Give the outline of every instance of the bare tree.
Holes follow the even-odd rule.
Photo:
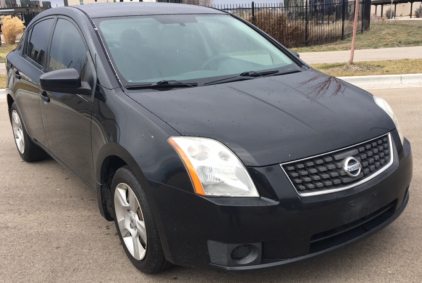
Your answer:
[[[183,0],[183,3],[188,4],[196,5],[207,6],[211,6],[212,4],[212,0]]]
[[[358,20],[359,4],[359,0],[355,0],[356,4],[355,8],[355,12],[353,28],[353,35],[352,39],[351,52],[350,59],[348,63],[348,65],[353,65],[354,56],[355,44],[357,29]]]

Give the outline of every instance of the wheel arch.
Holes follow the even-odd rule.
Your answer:
[[[14,101],[13,97],[9,94],[7,94],[7,102],[9,114],[9,119],[10,117],[10,110]]]
[[[106,143],[97,154],[96,170],[97,188],[97,197],[99,209],[101,214],[107,221],[114,221],[114,215],[112,207],[111,183],[112,177],[118,169],[124,166],[128,166],[129,168],[139,181],[145,192],[152,210],[153,216],[159,232],[162,245],[166,258],[170,258],[170,255],[165,233],[160,214],[147,179],[133,156],[124,148],[120,145],[116,143]]]
[[[103,217],[110,221],[114,220],[111,203],[111,183],[115,172],[120,168],[124,166],[128,166],[138,179],[142,186],[148,191],[148,183],[142,171],[133,157],[127,150],[117,143],[108,143],[101,148],[97,155],[96,164],[97,196],[100,212]]]

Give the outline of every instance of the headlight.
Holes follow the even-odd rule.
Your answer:
[[[397,117],[396,116],[393,111],[389,104],[383,99],[373,95],[375,103],[389,115],[393,121],[399,134],[401,142],[402,142],[403,145],[404,138],[401,132]]]
[[[183,162],[190,176],[192,183],[197,194],[207,196],[251,197],[260,197],[246,169],[242,163],[233,152],[221,143],[212,139],[193,137],[172,137],[167,141],[172,145],[179,155]]]

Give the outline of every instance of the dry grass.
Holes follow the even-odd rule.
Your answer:
[[[312,65],[312,67],[323,72],[335,77],[346,76],[354,76],[377,75],[406,74],[422,73],[422,59],[413,60],[405,59],[406,60],[384,61],[362,62],[355,63],[355,64],[351,66],[347,66],[347,63],[329,64],[318,64]]]
[[[17,47],[17,44],[8,45],[6,44],[2,44],[4,45],[0,46],[0,63],[5,63],[6,61],[6,56]]]
[[[255,14],[255,20],[254,22],[251,15],[247,20],[252,23],[270,35],[279,42],[283,43],[286,47],[293,46],[300,46],[305,44],[305,25],[298,21],[293,21],[288,19],[285,13],[273,13],[269,10],[266,9]]]
[[[2,30],[3,35],[5,43],[8,44],[14,44],[16,40],[17,35],[22,33],[24,29],[24,26],[23,21],[16,17],[8,16],[1,16]]]
[[[279,42],[288,48],[304,46],[306,45],[306,23],[302,20],[295,20],[288,17],[286,13],[282,12],[274,12],[274,10],[268,9],[263,9],[255,14],[255,21],[253,21],[252,15],[244,13],[239,15],[255,25],[270,35]],[[308,43],[323,42],[332,42],[341,37],[341,21],[338,20],[334,22],[332,16],[329,23],[327,18],[324,24],[317,24],[312,21],[309,23],[308,30]],[[345,21],[345,33],[351,33],[353,26],[351,21]]]
[[[394,21],[390,24],[388,20],[383,22],[371,22],[371,26],[370,30],[365,32],[362,34],[358,34],[356,38],[356,49],[375,49],[380,48],[395,47],[418,46],[422,45],[422,21]],[[350,50],[351,42],[351,38],[349,37],[344,40],[340,40],[333,43],[299,48],[293,48],[291,49],[297,52],[308,52],[331,51]]]
[[[6,75],[4,75],[0,74],[0,89],[2,89],[6,88]]]

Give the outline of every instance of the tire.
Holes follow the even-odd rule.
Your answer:
[[[21,116],[16,104],[14,102],[9,110],[10,118],[15,142],[18,152],[23,160],[27,162],[33,162],[41,160],[46,158],[47,156],[46,152],[33,142],[29,136],[22,121]]]
[[[119,235],[120,240],[126,254],[134,266],[142,272],[150,274],[158,273],[168,268],[171,264],[167,261],[163,252],[159,235],[149,203],[143,188],[135,176],[129,168],[126,166],[117,170],[113,177],[112,186],[112,199],[115,225]]]

